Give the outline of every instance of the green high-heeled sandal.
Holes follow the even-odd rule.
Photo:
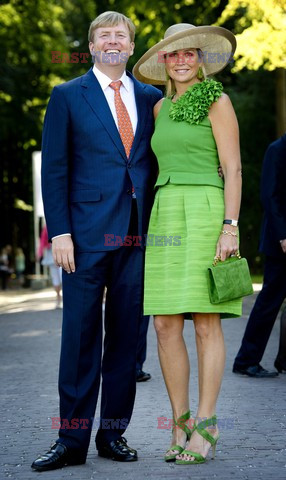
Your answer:
[[[184,414],[177,419],[177,421],[174,420],[174,425],[179,427],[180,428],[185,432],[187,437],[187,441],[190,439],[193,429],[191,429],[187,426],[185,422],[190,419],[191,414],[190,410]],[[177,445],[172,445],[167,451],[165,457],[164,455],[164,460],[167,462],[175,461],[176,460],[176,456],[183,452],[184,450],[183,446]],[[171,450],[175,450],[175,453],[174,453],[167,455]],[[174,427],[173,426],[172,433],[174,429]]]
[[[214,416],[205,420],[201,422],[193,428],[193,432],[196,430],[201,436],[211,444],[212,448],[212,458],[215,459],[215,453],[217,442],[219,438],[219,434],[215,439],[205,428],[209,426],[213,426],[217,425],[217,418],[215,414]],[[177,459],[175,463],[183,465],[197,464],[206,463],[206,457],[196,452],[184,449],[180,454],[185,455],[185,454],[191,457],[194,457],[195,460],[191,460]]]

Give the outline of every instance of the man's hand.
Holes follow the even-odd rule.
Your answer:
[[[54,260],[57,265],[62,267],[68,273],[75,273],[74,253],[74,249],[73,242],[70,235],[65,235],[63,236],[57,237],[52,240],[52,251]]]
[[[220,166],[222,165],[219,165],[217,170],[218,172],[219,177],[223,179],[224,181],[224,176],[222,167]]]
[[[286,239],[280,241],[281,247],[284,253],[286,253]]]

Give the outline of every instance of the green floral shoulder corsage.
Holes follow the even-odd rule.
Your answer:
[[[207,79],[199,83],[197,83],[189,88],[183,95],[181,95],[177,101],[171,105],[169,112],[169,117],[175,121],[185,121],[191,124],[199,124],[208,114],[209,109],[213,102],[217,101],[221,95],[223,90],[223,87],[221,83],[212,79]]]

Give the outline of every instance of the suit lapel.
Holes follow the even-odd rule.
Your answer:
[[[125,161],[127,160],[123,144],[122,143],[120,135],[105,97],[105,96],[91,68],[82,78],[81,86],[82,88],[82,93],[85,99],[92,109],[99,120],[105,128],[109,135],[112,141],[118,149]]]

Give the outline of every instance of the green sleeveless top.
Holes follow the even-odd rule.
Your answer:
[[[208,97],[207,105],[198,107],[198,95],[202,92],[201,85],[207,83],[210,92],[214,83],[219,84],[213,80],[206,80],[200,84],[195,84],[196,88],[192,87],[174,104],[169,98],[165,98],[155,122],[155,130],[151,140],[152,149],[157,157],[159,168],[159,175],[155,187],[162,186],[168,183],[175,184],[210,185],[224,189],[224,183],[218,174],[219,159],[215,140],[213,136],[211,124],[208,118],[208,110],[213,102],[221,95],[222,90]],[[177,103],[182,99],[181,105]],[[172,107],[176,105],[177,111]],[[197,97],[194,99],[194,92]]]

